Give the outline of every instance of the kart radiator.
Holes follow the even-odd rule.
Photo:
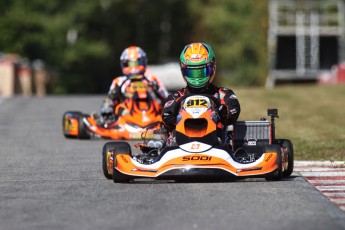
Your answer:
[[[266,121],[238,121],[233,127],[232,138],[235,142],[239,141],[243,143],[248,143],[248,141],[256,141],[263,142],[268,144],[270,142],[271,136],[270,122],[265,120]]]

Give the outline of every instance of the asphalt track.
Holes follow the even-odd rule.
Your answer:
[[[166,230],[201,229],[268,230],[285,229],[322,230],[345,229],[345,213],[341,210],[296,172],[288,179],[278,182],[267,182],[262,179],[255,179],[233,182],[219,182],[175,183],[171,181],[154,182],[145,180],[129,184],[116,184],[104,178],[101,167],[101,149],[106,140],[90,140],[86,141],[65,139],[62,134],[62,114],[67,110],[79,110],[87,113],[99,109],[102,96],[60,96],[62,97],[28,98],[18,97],[4,100],[0,105],[0,230],[25,229],[66,229],[70,230],[77,229],[134,229],[147,230],[162,229]]]

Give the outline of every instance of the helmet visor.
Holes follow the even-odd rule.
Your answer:
[[[145,61],[142,59],[138,59],[136,60],[128,60],[123,63],[123,67],[132,67],[141,66],[145,66]]]
[[[213,69],[211,65],[202,65],[200,66],[184,66],[182,69],[182,73],[185,79],[190,86],[197,88],[203,87],[208,84],[208,83],[213,72]]]

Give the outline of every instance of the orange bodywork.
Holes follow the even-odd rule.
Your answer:
[[[203,119],[208,122],[204,123],[208,125],[204,127],[193,128],[191,127],[186,127],[184,121],[188,119],[193,119],[193,118],[189,113],[184,110],[181,110],[180,113],[183,118],[176,126],[176,131],[184,134],[190,137],[202,137],[216,130],[216,123],[211,120],[211,115],[212,111],[208,110],[200,116],[199,115],[198,119]]]
[[[125,116],[127,117],[121,117],[114,123],[110,126],[106,128],[97,125],[97,123],[95,119],[91,117],[86,118],[90,125],[91,125],[88,129],[95,134],[105,138],[108,138],[116,140],[121,140],[142,139],[142,135],[145,131],[146,133],[145,127],[153,123],[161,120],[161,117],[159,116],[156,117],[155,120],[146,122],[140,122],[140,120],[136,121],[133,117],[129,116]],[[137,125],[138,127],[134,130],[133,131],[126,129],[126,127],[129,123]],[[153,131],[151,132],[147,132],[146,134],[146,138],[154,138]]]
[[[156,122],[161,122],[161,116],[157,115],[154,119],[146,121],[137,120],[130,116],[125,116],[121,117],[114,123],[110,126],[106,128],[99,126],[94,118],[90,116],[84,118],[87,122],[87,128],[89,132],[93,133],[94,136],[99,137],[112,139],[116,140],[120,140],[143,139],[142,134],[145,134],[146,139],[153,139],[157,137],[160,138],[160,135],[153,134],[153,129],[149,130],[146,130],[146,126],[150,125]],[[77,137],[79,130],[78,128],[79,124],[79,120],[76,118],[64,116],[63,134],[67,135]],[[132,128],[129,127],[131,123],[132,124]]]
[[[129,155],[121,154],[116,154],[116,168],[120,173],[135,177],[152,177],[154,178],[159,176],[170,170],[177,169],[182,169],[189,170],[193,168],[216,169],[224,170],[229,173],[229,176],[242,177],[247,177],[267,174],[277,169],[277,153],[273,152],[268,152],[263,154],[262,159],[259,163],[245,165],[236,163],[229,159],[224,159],[214,156],[202,154],[189,154],[179,157],[177,157],[167,161],[163,164],[158,167],[139,167],[133,163],[132,159]],[[112,172],[112,161],[109,166],[110,171]]]
[[[146,127],[154,123],[160,122],[162,120],[160,112],[160,106],[157,102],[153,101],[148,104],[144,97],[143,100],[128,100],[118,105],[115,112],[118,113],[121,109],[123,112],[119,117],[117,121],[111,124],[106,128],[97,125],[96,120],[91,117],[87,118],[88,122],[95,128],[88,127],[89,131],[101,136],[106,137],[117,140],[122,139],[128,140],[133,139],[141,139]],[[147,133],[147,138],[154,138],[153,131]],[[140,98],[141,92],[140,90],[137,91]]]
[[[185,135],[189,137],[199,137],[201,138],[215,131],[217,127],[217,125],[212,119],[213,110],[211,108],[211,102],[197,96],[191,97],[192,99],[185,101],[183,107],[185,109],[180,109],[179,115],[182,119],[176,124],[176,131]],[[206,110],[202,113],[198,113],[197,117],[193,117],[192,112],[184,110],[187,109],[191,110],[196,109]],[[187,125],[186,121],[193,119],[199,121],[201,125]]]

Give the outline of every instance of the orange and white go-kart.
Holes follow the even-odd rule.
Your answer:
[[[122,107],[121,114],[117,114],[118,119],[112,123],[106,124],[100,124],[99,121],[100,118],[96,115],[91,115],[76,111],[68,111],[63,114],[63,120],[62,125],[63,129],[63,133],[66,138],[76,138],[80,139],[99,138],[122,140],[141,139],[141,136],[144,131],[146,132],[148,126],[155,126],[161,119],[161,105],[147,94],[141,93],[142,94],[135,93],[131,100],[128,100],[118,105]],[[147,134],[150,138],[156,138],[152,131]]]
[[[256,121],[238,121],[233,127],[229,127],[228,134],[231,139],[229,143],[231,147],[224,147],[217,135],[217,125],[219,118],[216,111],[219,104],[215,98],[204,95],[190,95],[181,99],[181,108],[178,108],[178,116],[173,138],[169,137],[170,145],[166,145],[167,140],[164,132],[156,131],[162,135],[162,139],[146,140],[136,145],[139,152],[132,151],[131,146],[126,142],[109,142],[104,145],[102,156],[102,164],[104,176],[116,182],[126,182],[138,178],[171,179],[215,178],[220,179],[238,179],[250,177],[262,177],[268,180],[280,180],[284,177],[290,176],[293,170],[293,147],[291,141],[284,139],[275,139],[274,119],[279,116],[277,109],[269,109],[268,114],[272,120],[263,119]]]

